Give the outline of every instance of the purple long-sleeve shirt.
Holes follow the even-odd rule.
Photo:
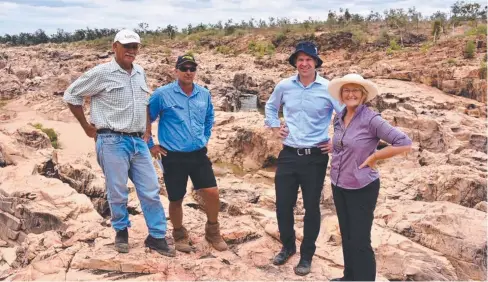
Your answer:
[[[368,157],[374,153],[380,140],[383,140],[393,146],[404,146],[409,145],[413,142],[407,135],[391,125],[381,117],[378,113],[371,110],[366,105],[360,105],[357,109],[347,128],[344,123],[343,118],[346,112],[346,109],[336,116],[333,122],[334,127],[333,148],[330,177],[333,185],[346,189],[361,189],[380,177],[378,171],[372,169],[368,166],[361,169],[358,168]]]

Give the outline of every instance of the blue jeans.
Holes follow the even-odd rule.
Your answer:
[[[107,196],[111,212],[111,220],[113,228],[117,231],[122,230],[130,226],[129,216],[127,208],[128,196],[129,191],[127,186],[128,178],[135,184],[137,195],[140,201],[147,227],[151,236],[155,238],[164,238],[166,234],[167,226],[165,213],[160,200],[158,178],[154,167],[152,161],[151,155],[147,145],[142,138],[110,133],[108,134],[98,134],[96,143],[97,159],[103,171],[105,176]]]

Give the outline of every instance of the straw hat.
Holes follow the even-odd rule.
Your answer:
[[[368,91],[366,101],[372,100],[379,92],[378,88],[375,83],[374,83],[369,80],[364,79],[361,75],[354,73],[348,74],[341,78],[334,78],[328,85],[328,90],[331,96],[340,102],[341,93],[340,92],[341,87],[346,84],[357,84],[362,86]]]

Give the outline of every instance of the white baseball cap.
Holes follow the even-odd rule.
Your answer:
[[[117,33],[114,39],[114,42],[120,42],[121,44],[136,43],[141,43],[141,41],[139,35],[131,30],[123,29]]]

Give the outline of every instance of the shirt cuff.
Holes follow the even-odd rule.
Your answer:
[[[62,98],[67,103],[73,105],[82,106],[83,104],[83,97],[66,96]]]
[[[153,143],[153,139],[154,138],[150,137],[147,144],[148,144],[148,148],[150,149],[155,146],[154,141]]]
[[[269,121],[270,120],[265,120],[265,124],[267,127],[274,128],[279,128],[281,126],[281,122],[279,120],[275,120]]]

